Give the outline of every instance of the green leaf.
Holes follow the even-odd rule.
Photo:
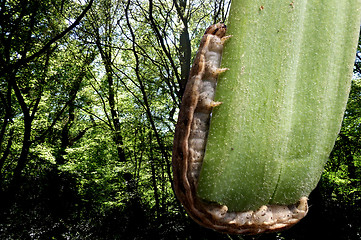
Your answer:
[[[232,2],[227,33],[234,36],[225,44],[222,66],[231,69],[220,76],[217,87],[216,100],[224,103],[213,111],[206,151],[198,187],[198,193],[201,198],[227,205],[230,211],[254,210],[265,204],[294,204],[303,196],[308,196],[318,183],[324,166],[332,149],[340,127],[348,96],[360,24],[360,0],[341,1],[337,0],[283,1],[278,0],[264,1],[243,0]]]

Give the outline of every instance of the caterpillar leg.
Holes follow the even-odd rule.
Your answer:
[[[234,35],[227,35],[229,36],[225,36],[221,38],[221,44],[223,45],[225,41],[232,37]]]
[[[226,71],[230,69],[228,68],[218,68],[215,70],[215,74],[217,74],[217,75]]]
[[[200,112],[205,113],[209,115],[211,111],[213,108],[218,106],[222,104],[223,102],[214,101],[208,98],[202,98],[204,99],[200,99],[200,100],[195,111],[196,112]]]
[[[228,68],[218,68],[214,67],[210,69],[210,71],[213,77],[217,77],[220,73],[222,73],[226,71],[230,69]]]
[[[218,102],[214,101],[211,101],[209,105],[209,107],[213,107],[211,108],[216,107],[222,104],[224,102],[220,102],[216,101]]]

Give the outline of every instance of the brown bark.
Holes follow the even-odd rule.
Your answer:
[[[179,92],[178,96],[181,101],[189,75],[190,71],[191,63],[191,45],[188,28],[188,22],[187,15],[185,11],[186,7],[186,1],[182,0],[176,1],[178,0],[173,0],[173,2],[176,8],[178,16],[182,22],[183,23],[183,27],[182,31],[180,35],[179,50],[179,54],[181,69],[181,75],[179,83]]]

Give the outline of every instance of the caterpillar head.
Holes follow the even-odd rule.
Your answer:
[[[224,37],[227,29],[226,25],[223,23],[219,22],[219,23],[214,24],[207,28],[205,34],[210,34],[215,35],[221,38]]]

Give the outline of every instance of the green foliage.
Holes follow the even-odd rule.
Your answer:
[[[354,205],[360,210],[359,205],[361,198],[361,155],[360,134],[359,130],[360,126],[360,111],[361,103],[360,99],[361,85],[360,79],[353,79],[352,86],[347,108],[343,122],[342,128],[331,156],[331,160],[327,164],[326,169],[323,175],[324,187],[330,191],[332,201],[337,202]]]
[[[174,196],[171,185],[172,175],[170,164],[174,128],[181,97],[180,86],[183,80],[180,57],[184,53],[180,38],[181,32],[188,31],[192,53],[189,62],[194,54],[205,28],[211,23],[224,19],[228,1],[128,1],[107,0],[83,1],[25,1],[8,0],[0,2],[0,197],[0,239],[222,239],[230,238],[201,228],[188,218]],[[50,45],[46,45],[53,40],[74,22],[91,2],[91,7],[78,25]],[[340,181],[338,187],[324,180],[325,186],[335,191],[337,200],[343,198],[336,189],[346,187]],[[350,127],[347,134],[355,142],[358,138],[354,127]],[[349,116],[351,126],[358,113],[355,105]],[[349,167],[342,167],[343,173],[337,177],[347,176]],[[345,152],[344,145],[340,142],[340,157]],[[149,9],[153,7],[151,20]],[[359,102],[355,91],[355,103]],[[335,155],[335,162],[341,160]]]
[[[94,1],[9,1],[1,1],[0,10],[1,17],[0,116],[0,183],[1,205],[0,238],[19,239],[85,239],[124,239],[125,235],[130,239],[142,233],[144,238],[149,235],[173,234],[181,229],[184,224],[180,222],[185,216],[176,200],[171,187],[172,178],[170,164],[174,125],[181,95],[178,90],[179,78],[179,32],[184,24],[195,33],[192,37],[192,50],[196,49],[201,35],[211,18],[217,18],[219,4],[208,6],[202,1],[192,2],[183,9],[178,5],[176,10],[170,2],[100,0]],[[202,22],[188,23],[191,18],[203,18]],[[82,20],[68,31],[77,18]]]

